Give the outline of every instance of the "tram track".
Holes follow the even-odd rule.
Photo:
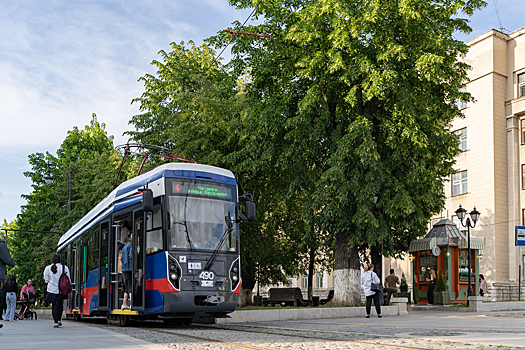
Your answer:
[[[281,332],[275,332],[274,328],[266,327],[255,327],[259,329],[264,329],[264,331],[259,331],[251,329],[233,329],[235,328],[217,326],[213,327],[207,327],[203,326],[202,329],[215,330],[221,330],[237,332],[241,332],[254,333],[287,337],[310,339],[325,341],[329,341],[345,343],[352,343],[361,345],[374,346],[384,348],[400,349],[423,350],[431,350],[428,348],[424,348],[392,344],[384,344],[372,341],[343,339],[335,339],[326,337],[312,336],[301,334],[284,334]],[[206,337],[202,337],[194,335],[171,331],[158,329],[159,328],[139,328],[139,329],[177,336],[181,337],[194,339],[207,342],[215,342],[234,347],[246,349],[261,350],[269,350],[269,348],[264,348],[238,343]],[[288,331],[297,331],[306,332],[303,330],[287,328]]]

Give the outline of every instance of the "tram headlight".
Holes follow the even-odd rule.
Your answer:
[[[231,290],[233,291],[237,289],[239,285],[240,281],[240,273],[239,258],[237,258],[233,263],[230,268],[229,275],[230,273],[231,286]]]
[[[178,290],[180,289],[180,278],[182,275],[182,271],[180,266],[176,260],[176,258],[175,258],[170,255],[169,256],[168,266],[169,268],[168,273],[168,277],[173,286]]]

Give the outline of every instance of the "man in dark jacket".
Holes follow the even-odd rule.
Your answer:
[[[7,310],[6,299],[5,281],[6,275],[6,265],[14,268],[15,264],[4,241],[0,241],[0,317],[2,317],[4,310]]]

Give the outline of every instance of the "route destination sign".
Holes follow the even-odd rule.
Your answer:
[[[190,182],[174,181],[172,184],[172,193],[178,195],[187,195],[194,196],[211,197],[219,199],[232,199],[232,189],[227,186],[215,185],[217,184],[210,185],[198,182],[196,183]]]

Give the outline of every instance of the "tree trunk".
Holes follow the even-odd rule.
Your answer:
[[[239,300],[238,305],[238,307],[244,307],[253,305],[252,296],[252,292],[255,285],[255,281],[244,281],[241,285],[241,291]]]
[[[357,306],[361,305],[361,285],[360,278],[361,274],[360,267],[360,262],[357,247],[350,247],[348,244],[348,235],[347,231],[341,231],[336,233],[335,252],[334,256],[335,260],[334,265],[334,298],[330,304],[340,306]]]
[[[316,249],[314,244],[312,244],[310,248],[309,256],[308,277],[308,286],[307,290],[308,296],[308,300],[312,300],[313,292],[313,279],[315,260],[315,251]]]
[[[371,257],[372,263],[374,266],[374,271],[378,276],[381,282],[382,280],[383,282],[383,277],[384,273],[382,270],[382,253],[381,244],[376,245],[378,246],[371,247],[370,251],[371,253]]]

